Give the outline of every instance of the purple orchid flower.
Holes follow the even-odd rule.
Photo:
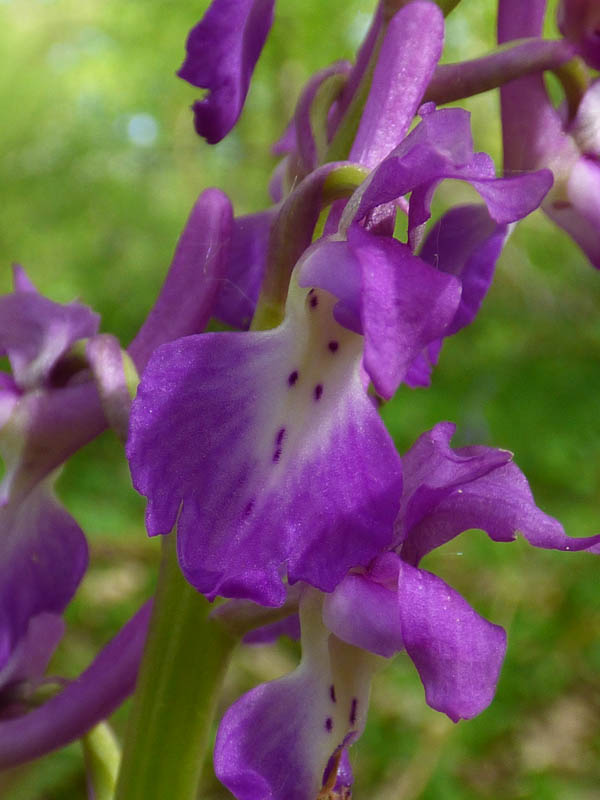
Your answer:
[[[284,223],[295,212],[292,237],[271,236],[269,248],[278,243],[285,256],[278,268],[299,258],[293,273],[283,324],[267,332],[205,334],[176,341],[159,348],[149,362],[132,409],[128,455],[135,487],[149,499],[146,518],[149,535],[167,534],[178,521],[178,557],[187,580],[208,596],[245,597],[267,605],[280,605],[286,596],[282,576],[330,592],[352,566],[368,563],[381,549],[397,511],[401,473],[399,458],[365,391],[370,380],[381,397],[389,399],[413,367],[413,382],[422,379],[424,351],[430,355],[449,330],[456,331],[472,318],[491,279],[490,262],[506,232],[493,227],[480,236],[480,218],[471,244],[454,249],[454,266],[438,270],[411,252],[429,215],[433,190],[444,177],[469,181],[484,199],[493,222],[502,227],[535,209],[552,183],[548,171],[499,180],[487,155],[473,152],[467,113],[455,108],[427,113],[419,126],[374,170],[346,204],[337,234],[322,238],[306,251],[320,209],[313,204],[325,177],[336,165],[327,165],[306,178],[280,210]],[[408,192],[412,192],[408,212],[409,245],[371,232],[361,225]],[[463,277],[469,290],[460,307],[461,286],[455,275],[468,267]]]
[[[61,368],[65,355],[76,340],[96,334],[98,316],[78,303],[63,305],[51,302],[37,292],[21,268],[15,267],[15,292],[0,298],[0,349],[7,355],[12,368],[12,376],[3,375],[0,391],[0,448],[5,464],[5,472],[0,488],[0,529],[0,687],[38,682],[63,630],[61,615],[74,593],[86,569],[88,560],[87,544],[83,532],[54,496],[52,470],[56,465],[48,450],[63,448],[64,427],[54,395],[60,395],[62,404],[71,396],[68,387],[63,387]]]
[[[600,142],[597,134],[600,117],[600,87],[598,82],[593,83],[584,96],[573,119],[567,122],[552,105],[545,88],[543,76],[539,74],[517,79],[502,87],[501,92],[503,136],[506,174],[548,166],[554,174],[554,185],[541,207],[550,218],[567,232],[581,248],[595,267],[600,268]],[[522,3],[517,0],[500,0],[498,14],[498,41],[502,43],[525,36],[540,36],[544,16],[545,0]]]
[[[455,426],[444,422],[421,436],[403,459],[404,483],[394,545],[365,568],[350,571],[332,593],[323,595],[313,589],[306,589],[300,600],[302,659],[298,668],[288,676],[249,691],[226,712],[219,729],[215,749],[215,773],[238,800],[258,800],[267,796],[277,800],[310,800],[331,780],[331,769],[341,763],[341,755],[359,738],[365,725],[371,677],[386,660],[405,650],[420,674],[428,705],[455,720],[474,718],[492,701],[506,648],[506,636],[503,629],[485,620],[454,590],[440,578],[418,566],[423,556],[466,530],[480,527],[495,541],[513,541],[518,530],[533,546],[600,553],[600,535],[580,540],[566,536],[560,524],[536,507],[527,482],[507,451],[483,447],[450,448],[449,442]]]

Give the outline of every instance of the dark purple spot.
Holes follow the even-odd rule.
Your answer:
[[[338,350],[339,346],[338,342],[334,340],[333,340],[328,343],[328,347],[331,352],[334,353]]]
[[[568,209],[572,206],[571,205],[570,201],[566,200],[556,200],[552,202],[552,206],[557,210],[564,210]]]
[[[335,686],[332,684],[329,689],[329,693],[330,695],[331,701],[335,703],[336,699]]]
[[[311,308],[313,309],[317,307],[318,303],[318,297],[316,294],[314,289],[311,289],[308,294],[309,302]]]
[[[274,463],[278,462],[282,453],[282,446],[283,442],[286,432],[286,428],[282,426],[277,433],[275,439],[275,448],[272,459]]]
[[[317,384],[314,389],[314,397],[315,401],[319,401],[322,396],[323,392],[323,385],[321,384]]]
[[[325,723],[325,727],[328,732],[331,732],[333,728],[333,722],[332,718],[328,717]]]
[[[252,511],[254,507],[255,501],[256,500],[253,499],[249,500],[245,507],[243,513],[245,517],[249,516]]]
[[[288,377],[288,382],[289,386],[293,386],[297,381],[298,380],[299,374],[297,370],[293,370]]]
[[[351,705],[349,720],[351,725],[353,725],[356,723],[357,711],[357,704],[358,702],[356,698],[353,698]]]

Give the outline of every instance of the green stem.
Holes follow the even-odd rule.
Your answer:
[[[163,554],[154,609],[128,727],[115,800],[162,800],[173,797],[177,800],[194,800],[216,705],[225,672],[236,640],[216,621],[208,616],[212,605],[187,583],[182,575],[177,561],[175,534],[170,534],[163,539]]]
[[[120,761],[120,750],[116,739],[108,723],[102,722],[90,730],[81,740],[83,748],[87,774],[91,790],[90,794],[93,800],[112,800],[114,793]]]
[[[569,122],[573,121],[577,113],[580,104],[590,84],[590,73],[584,61],[580,57],[576,57],[553,70],[555,74],[562,85],[565,93],[565,98],[567,103],[568,117]]]

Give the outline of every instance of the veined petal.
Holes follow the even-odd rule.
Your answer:
[[[128,424],[132,398],[127,378],[127,370],[131,370],[135,382],[136,370],[128,356],[122,349],[117,338],[110,334],[99,334],[88,341],[86,347],[86,356],[91,368],[106,419],[123,443],[127,440]]]
[[[508,234],[507,227],[494,222],[483,205],[465,205],[456,207],[445,213],[431,229],[426,238],[419,254],[420,258],[441,271],[458,277],[463,285],[459,306],[446,334],[454,334],[474,320],[492,280],[495,266]]]
[[[375,236],[354,225],[348,232],[348,240],[361,265],[362,289],[362,317],[365,340],[364,365],[378,393],[387,400],[393,395],[418,353],[430,343],[443,335],[454,317],[460,301],[461,289],[460,282],[453,277],[431,267],[410,252],[409,247],[389,237]]]
[[[344,644],[329,633],[320,619],[321,599],[315,592],[301,606],[302,660],[295,672],[276,681],[259,686],[240,698],[226,713],[221,722],[215,746],[214,762],[216,775],[238,800],[314,800],[331,771],[330,758],[361,735],[365,723],[371,677],[379,662],[377,658]]]
[[[358,131],[349,158],[371,168],[380,162],[402,141],[408,130],[441,54],[444,35],[444,21],[442,12],[436,4],[418,0],[402,8],[389,23],[377,62],[368,98]]]
[[[203,18],[190,32],[186,45],[187,55],[178,75],[192,85],[209,90],[209,96],[193,105],[196,131],[212,144],[221,140],[235,124],[243,108],[253,71],[271,26],[273,18],[274,0],[214,0]]]
[[[496,178],[493,162],[485,153],[473,153],[469,114],[461,109],[453,108],[427,112],[420,123],[392,153],[375,169],[349,200],[342,217],[341,229],[345,230],[354,222],[359,221],[376,208],[412,191],[409,207],[409,243],[413,243],[416,230],[429,219],[431,201],[436,187],[444,178],[468,181],[483,198],[493,219],[500,223],[516,221],[537,208],[552,184],[552,176],[549,170],[507,178]]]
[[[225,323],[242,330],[248,328],[252,319],[266,267],[267,251],[270,231],[279,209],[275,206],[264,211],[235,218],[233,222],[233,229],[228,260],[212,314]]]
[[[433,340],[442,335],[455,314],[460,298],[460,284],[455,278],[432,268],[411,253],[408,247],[390,237],[376,236],[355,225],[348,230],[348,240],[326,239],[318,241],[306,254],[298,266],[298,280],[301,286],[319,287],[335,295],[339,299],[334,308],[334,316],[341,325],[365,336],[363,364],[378,393],[385,398],[391,397],[419,352]]]
[[[478,528],[486,532],[494,541],[513,541],[518,531],[534,546],[553,549],[600,553],[600,535],[576,538],[567,536],[559,522],[538,509],[524,475],[510,459],[511,453],[484,447],[470,447],[451,450],[447,444],[454,427],[445,422],[421,437],[404,458],[405,487],[399,519],[403,519],[402,559],[415,565],[429,552],[466,530]]]
[[[328,629],[344,642],[383,657],[388,658],[403,649],[403,645],[397,596],[396,586],[385,586],[372,578],[370,571],[365,574],[349,574],[338,585],[333,593],[325,595],[323,605],[323,620]],[[396,585],[398,568],[396,566]]]
[[[332,317],[333,298],[324,291],[291,290],[286,320],[278,329],[256,333],[218,333],[186,338],[160,347],[149,363],[132,409],[128,455],[135,487],[149,499],[146,518],[149,534],[169,533],[178,516],[178,547],[181,566],[188,580],[207,596],[245,597],[266,605],[280,605],[286,599],[280,571],[286,568],[290,583],[300,580],[330,592],[351,567],[366,563],[389,545],[400,498],[401,476],[400,459],[363,386],[360,365],[363,339],[339,326]]]
[[[227,195],[216,189],[207,189],[198,198],[191,212],[177,245],[171,266],[156,302],[128,349],[139,371],[143,369],[153,351],[162,343],[187,335],[202,332],[212,314],[215,301],[226,279],[232,224],[232,209]]]
[[[402,636],[408,654],[417,668],[425,689],[427,703],[434,709],[444,712],[454,721],[472,718],[485,709],[492,701],[506,649],[506,635],[503,629],[485,620],[454,590],[438,577],[400,561],[398,596]]]
[[[462,284],[461,298],[456,313],[443,336],[450,336],[472,322],[478,311],[491,283],[496,263],[508,235],[508,227],[494,222],[483,205],[466,205],[451,209],[432,227],[425,240],[419,255],[421,259],[442,271],[457,276]],[[442,345],[442,339],[430,343],[411,365],[404,379],[410,387],[429,386],[432,368],[437,364]]]
[[[70,455],[104,430],[106,422],[96,387],[93,381],[50,390],[39,389],[22,394],[13,405],[11,413],[0,432],[0,452],[4,461],[5,470],[0,486],[0,507],[9,501],[18,503],[41,481],[53,470],[61,465]]]
[[[408,536],[414,527],[436,509],[443,500],[455,492],[463,494],[465,485],[468,485],[508,462],[513,455],[508,451],[485,447],[455,450],[450,447],[450,441],[455,431],[455,425],[451,423],[440,423],[431,430],[421,435],[405,456],[403,461],[405,474],[401,511],[398,519],[402,526],[402,538]]]
[[[18,644],[26,635],[31,620],[44,612],[60,614],[71,599],[87,567],[88,553],[85,537],[73,518],[56,502],[49,484],[45,482],[38,485],[22,502],[10,503],[0,510],[0,668],[6,665]]]
[[[33,291],[31,286],[25,290],[19,290],[0,297],[0,351],[8,356],[16,383],[22,389],[30,389],[45,383],[59,358],[66,353],[75,341],[94,335],[98,330],[99,316],[78,302],[63,305],[54,302]]]

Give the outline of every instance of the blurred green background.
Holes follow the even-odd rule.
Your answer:
[[[40,289],[58,302],[78,297],[101,313],[103,330],[116,333],[126,345],[142,321],[168,267],[179,232],[199,191],[217,184],[232,196],[237,214],[257,210],[268,204],[266,183],[275,162],[268,150],[290,116],[298,91],[310,73],[333,60],[353,54],[367,26],[374,3],[363,0],[279,2],[275,26],[259,64],[242,120],[225,142],[211,148],[194,135],[189,105],[200,93],[173,76],[183,57],[185,36],[208,4],[101,0],[0,0],[0,101],[4,122],[0,128],[3,210],[0,218],[1,290],[10,290],[10,262],[21,262]],[[600,797],[600,585],[597,559],[583,555],[536,552],[520,541],[510,545],[492,544],[481,532],[469,532],[429,557],[424,564],[461,591],[480,612],[509,630],[509,649],[495,703],[476,720],[455,726],[426,706],[418,677],[408,659],[399,657],[376,680],[368,730],[353,751],[357,798],[447,800],[518,798],[589,800]],[[423,431],[444,418],[459,424],[455,444],[482,443],[512,449],[542,508],[560,519],[573,536],[600,531],[600,369],[600,279],[576,247],[539,213],[517,227],[501,258],[495,283],[476,322],[446,344],[430,391],[402,389],[383,414],[402,452]],[[89,536],[93,564],[68,612],[69,631],[54,660],[53,671],[74,677],[153,589],[158,551],[142,530],[143,501],[129,488],[127,468],[114,435],[107,433],[71,460],[58,483],[61,497]],[[79,744],[0,776],[0,796],[12,800],[75,800],[86,797]],[[464,0],[448,21],[445,61],[478,55],[494,45],[494,1]],[[285,641],[278,646],[240,650],[227,682],[224,705],[250,686],[288,671],[297,659],[297,646]],[[493,93],[470,100],[476,144],[501,162],[497,95]],[[467,188],[450,184],[437,193],[436,210],[471,197]],[[227,798],[209,779],[202,797]],[[113,720],[121,733],[126,707]]]

